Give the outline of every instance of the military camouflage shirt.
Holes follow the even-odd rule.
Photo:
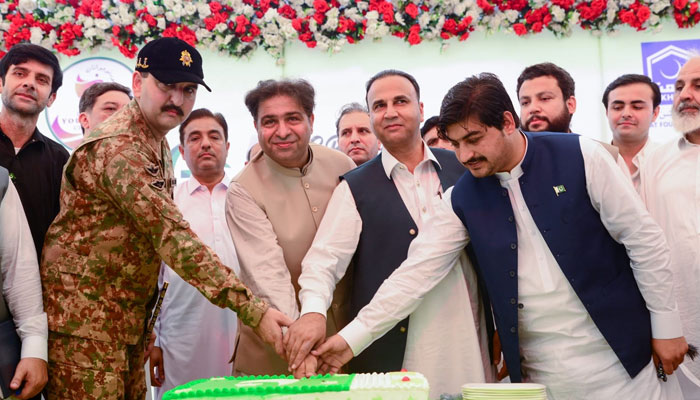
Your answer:
[[[116,341],[134,344],[143,336],[148,303],[155,291],[161,259],[217,306],[234,309],[244,324],[256,327],[269,305],[253,295],[231,270],[223,265],[215,254],[197,238],[172,200],[174,182],[171,156],[166,139],[157,140],[146,123],[137,102],[133,101],[88,136],[74,152],[65,167],[60,197],[60,212],[47,233],[41,264],[44,301],[51,331],[102,341]]]

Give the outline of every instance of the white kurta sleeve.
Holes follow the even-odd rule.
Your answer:
[[[334,190],[312,244],[302,262],[302,272],[298,280],[300,288],[299,296],[301,305],[301,315],[312,312],[320,313],[325,316],[326,310],[330,307],[336,285],[345,274],[357,247],[362,229],[362,220],[357,210],[356,205],[348,184],[343,180]]]
[[[593,206],[600,214],[601,220],[612,237],[626,247],[630,262],[637,284],[650,312],[653,337],[659,339],[677,338],[683,335],[680,318],[673,293],[673,280],[670,265],[670,254],[663,232],[646,210],[644,204],[632,185],[604,148],[600,144],[581,136],[580,143],[584,161],[588,192]]]
[[[47,316],[43,309],[42,292],[39,269],[32,237],[19,196],[11,180],[6,193],[0,205],[0,268],[3,278],[3,292],[22,343],[21,350],[21,358],[39,358],[47,361],[47,345],[48,333]]]
[[[467,230],[452,209],[451,200],[452,188],[443,195],[443,200],[435,205],[435,214],[427,220],[419,234],[410,244],[406,260],[400,265],[380,287],[369,304],[362,309],[354,320],[339,332],[349,345],[356,356],[373,342],[414,311],[419,305],[424,296],[446,277],[469,240]]]

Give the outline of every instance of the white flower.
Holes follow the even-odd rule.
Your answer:
[[[157,23],[157,27],[162,30],[166,29],[166,19],[160,16],[156,18]]]
[[[33,44],[39,44],[43,38],[43,33],[40,27],[31,27],[30,30],[31,35],[30,36],[30,42]]]
[[[207,2],[200,2],[196,4],[196,6],[197,10],[201,18],[205,18],[211,15],[211,11],[209,6]]]
[[[670,6],[670,2],[669,2],[665,0],[661,0],[657,1],[654,1],[650,6],[650,8],[653,13],[657,13],[657,14],[666,8]]]
[[[369,3],[366,1],[357,1],[356,6],[358,10],[363,11],[368,10],[369,6]]]
[[[244,15],[249,18],[255,13],[255,10],[252,6],[245,4],[242,9]]]
[[[158,15],[162,13],[162,8],[150,3],[147,6],[147,12],[152,15]]]
[[[83,23],[82,24],[84,28],[89,28],[93,27],[94,23],[94,19],[88,16],[82,15],[78,18],[77,23],[79,24]]]
[[[658,23],[659,25],[660,20],[659,16],[655,14],[651,14],[647,22],[649,26],[656,26]]]
[[[554,5],[551,9],[550,11],[554,22],[562,22],[564,19],[566,15],[564,9],[556,5]]]
[[[514,23],[518,18],[520,14],[520,12],[516,10],[506,10],[504,13],[506,18],[509,22]]]
[[[184,12],[188,15],[194,15],[197,10],[197,8],[193,3],[189,2],[187,2],[184,7]]]
[[[0,3],[0,12],[4,15],[8,13],[9,9],[9,4],[11,3]]]
[[[422,13],[419,17],[418,20],[419,26],[420,24],[421,29],[425,29],[428,25],[430,22],[430,18],[431,18],[430,14],[426,13]]]
[[[215,30],[220,33],[224,33],[227,29],[227,24],[222,22],[221,22],[217,24],[214,29]]]
[[[110,28],[111,26],[110,22],[108,20],[101,18],[100,19],[96,19],[95,22],[96,27],[101,30],[106,30]]]
[[[625,8],[630,6],[637,0],[618,0],[619,2],[619,8]],[[610,3],[610,2],[611,1],[607,2]]]
[[[85,38],[92,38],[96,36],[97,32],[98,31],[94,28],[92,27],[83,31],[83,34]]]
[[[395,21],[400,25],[406,25],[402,15],[400,12],[396,12],[394,16]]]
[[[25,14],[31,13],[36,9],[37,5],[35,1],[33,0],[20,0],[18,4],[18,7],[19,11]]]
[[[134,33],[139,36],[143,35],[148,29],[148,25],[145,21],[139,20],[141,21],[136,21],[133,25]]]
[[[326,14],[327,19],[325,23],[320,27],[324,30],[330,30],[334,31],[338,26],[338,17],[339,11],[338,9],[334,7],[329,10]]]

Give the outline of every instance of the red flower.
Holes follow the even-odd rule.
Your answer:
[[[316,47],[317,43],[316,41],[309,41],[305,42],[305,43],[308,48],[312,48]]]
[[[302,29],[302,19],[298,18],[294,18],[292,21],[292,27],[297,31],[301,31]]]
[[[460,36],[459,40],[462,41],[466,40],[469,36],[469,32],[466,32]]]
[[[494,12],[495,8],[495,7],[486,0],[477,0],[477,5],[481,8],[482,8],[485,14],[490,14]]]
[[[552,4],[557,5],[562,8],[566,10],[567,10],[573,6],[574,2],[574,0],[551,0]]]
[[[325,0],[314,0],[313,5],[313,6],[317,13],[325,14],[330,8],[328,4]]]
[[[520,23],[517,23],[513,25],[514,32],[519,36],[523,36],[523,35],[527,34],[527,29],[524,24]]]
[[[450,33],[443,31],[440,34],[441,38],[445,40],[451,39],[449,38],[451,37]]]
[[[404,38],[405,37],[405,33],[401,31],[395,31],[397,32],[393,32],[392,35],[400,38]]]
[[[350,44],[354,44],[355,42],[354,38],[350,35],[346,35],[346,39]]]
[[[457,34],[457,23],[452,19],[446,19],[443,26],[443,30],[453,34]]]
[[[157,24],[157,22],[155,18],[151,15],[146,13],[142,17],[143,20],[147,22],[147,24],[151,27],[155,27]]]
[[[296,12],[290,5],[286,4],[284,5],[278,9],[278,13],[284,17],[289,19],[293,19],[296,18]]]
[[[420,43],[421,43],[422,40],[419,34],[415,32],[411,32],[408,36],[408,39],[407,39],[410,45],[416,45]]]
[[[210,11],[215,14],[222,10],[222,4],[217,1],[213,1],[209,3]]]
[[[688,0],[674,0],[673,4],[676,9],[680,10],[684,9],[687,5],[688,4]]]
[[[690,4],[689,12],[691,15],[696,13],[699,7],[699,6],[698,2],[694,2]]]
[[[244,16],[246,15],[238,15],[235,20],[236,24],[235,33],[240,36],[246,33],[246,27],[250,24],[249,20]]]
[[[643,6],[643,5],[638,8],[637,13],[637,18],[640,24],[643,23],[649,18],[651,14],[650,10],[647,6]],[[693,3],[696,5],[697,7],[697,3]]]
[[[383,21],[387,24],[391,24],[395,22],[394,15],[393,13],[387,13],[383,14]]]
[[[408,14],[411,18],[416,19],[417,15],[418,17],[419,10],[415,3],[409,3],[405,8],[404,10],[406,14]]]
[[[531,26],[531,30],[536,33],[540,33],[541,32],[543,28],[543,24],[541,22],[537,22]]]

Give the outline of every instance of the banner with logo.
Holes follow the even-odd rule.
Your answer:
[[[672,110],[675,82],[681,68],[694,52],[700,52],[700,39],[686,40],[651,42],[641,42],[643,72],[653,81],[659,85],[661,93],[661,103],[659,116],[656,121],[652,123],[650,131],[654,136],[655,140],[665,142],[679,136],[672,126]]]

